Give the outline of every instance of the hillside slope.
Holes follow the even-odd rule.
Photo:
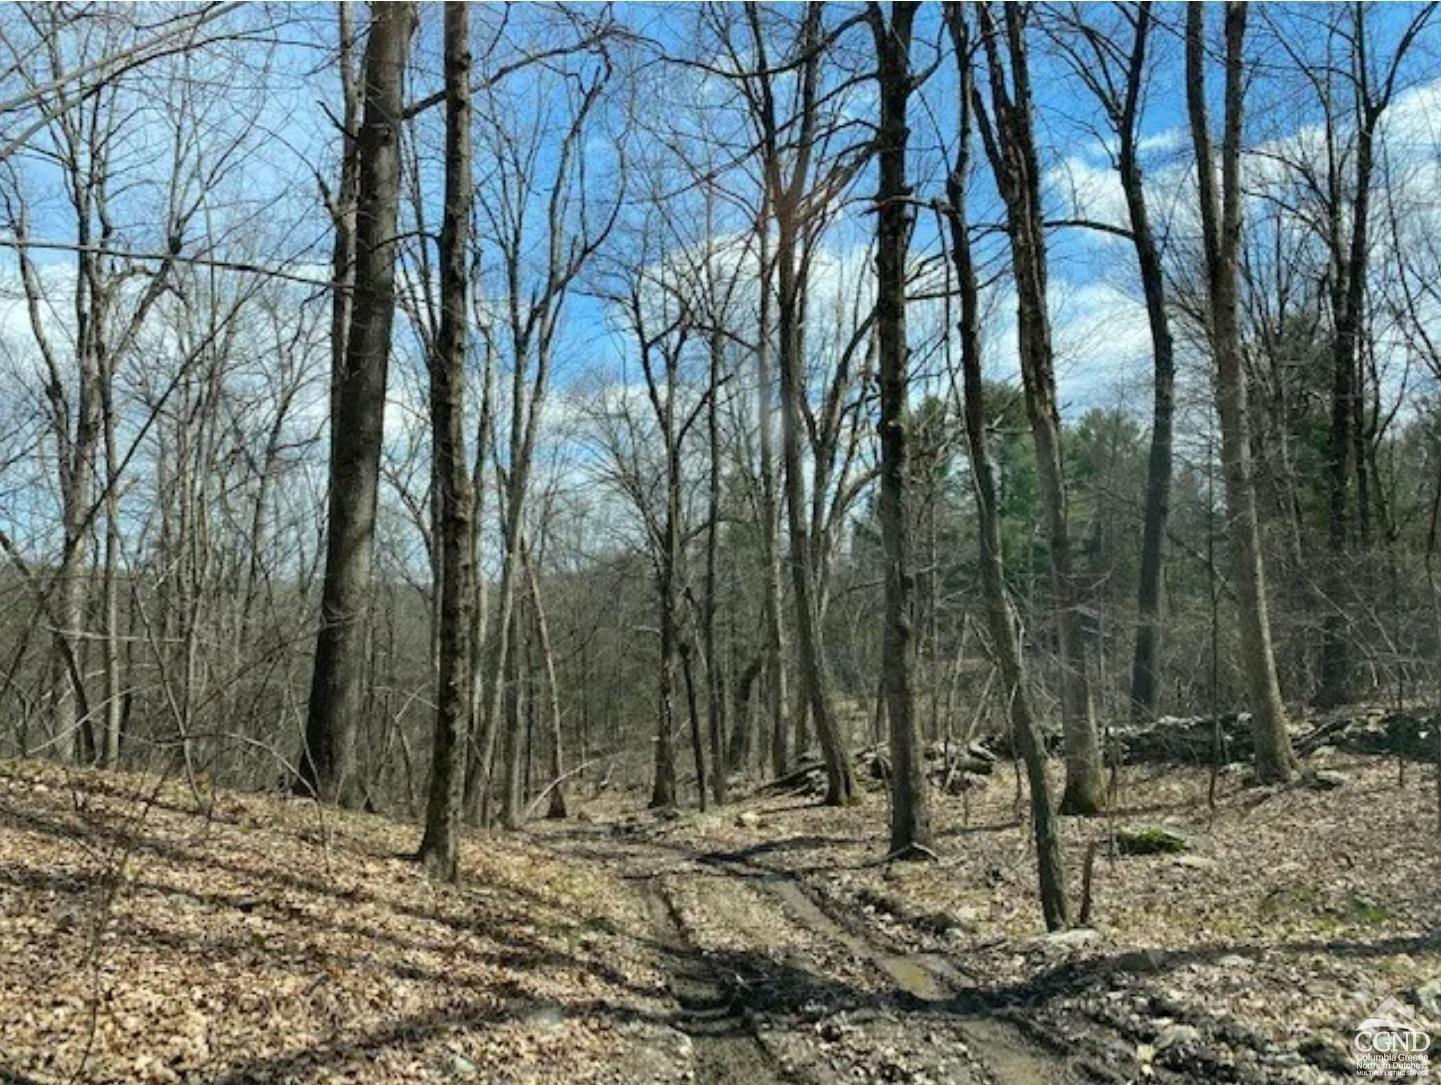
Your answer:
[[[404,855],[418,837],[413,827],[272,796],[204,793],[123,774],[79,773],[31,762],[0,769],[0,1082],[251,1082],[736,1083],[904,1081],[922,1085],[1055,1085],[1132,1082],[1315,1085],[1353,1080],[1349,1042],[1360,1022],[1391,997],[1434,1036],[1441,1030],[1441,855],[1429,769],[1398,788],[1394,761],[1331,757],[1330,789],[1246,787],[1239,771],[1224,775],[1212,810],[1204,770],[1129,770],[1115,818],[1065,821],[1072,899],[1080,897],[1082,858],[1094,844],[1092,928],[1046,937],[1035,904],[1024,802],[1007,767],[936,805],[938,863],[884,864],[884,791],[876,785],[844,811],[773,793],[712,814],[638,812],[634,795],[592,800],[582,818],[467,841],[460,887],[435,886]],[[1183,850],[1110,856],[1110,833],[1164,825]]]
[[[227,793],[205,796],[201,813],[187,790],[121,775],[65,772],[53,766],[27,763],[0,770],[0,1078],[53,1082],[402,1082],[492,1080],[502,1066],[513,1080],[612,1082],[636,1080],[625,1067],[663,1079],[685,1065],[673,1031],[664,1026],[666,990],[642,931],[646,920],[636,899],[593,867],[538,857],[523,839],[493,838],[466,844],[462,888],[437,887],[402,856],[418,839],[414,829],[373,817],[327,812],[322,820],[313,804]]]

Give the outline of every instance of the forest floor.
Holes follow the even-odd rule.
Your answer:
[[[1096,842],[1091,926],[1049,938],[1040,924],[1031,854],[1008,764],[963,800],[936,798],[938,863],[884,863],[885,793],[876,787],[851,809],[823,809],[800,797],[755,797],[713,813],[637,814],[638,796],[571,797],[576,818],[466,842],[461,886],[435,886],[405,855],[419,839],[414,827],[269,796],[201,792],[134,776],[70,771],[38,763],[0,765],[0,1082],[666,1082],[739,1083],[877,1081],[1012,1085],[1121,1081],[1303,1083],[1352,1081],[1349,1044],[1360,1021],[1393,996],[1433,1035],[1441,1033],[1441,850],[1430,770],[1413,767],[1403,788],[1392,760],[1332,756],[1334,790],[1246,788],[1239,772],[1223,774],[1212,809],[1204,771],[1128,768],[1114,817],[1065,822],[1073,900],[1089,844]],[[1109,857],[1111,830],[1164,824],[1187,841],[1179,853]]]

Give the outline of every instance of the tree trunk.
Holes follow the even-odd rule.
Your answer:
[[[1330,219],[1333,384],[1327,462],[1329,501],[1328,534],[1330,560],[1317,703],[1323,707],[1336,707],[1352,699],[1351,655],[1344,602],[1356,593],[1348,563],[1348,453],[1354,449],[1357,481],[1356,507],[1361,547],[1368,545],[1370,514],[1365,456],[1364,398],[1358,344],[1365,303],[1369,254],[1369,219],[1375,163],[1375,134],[1390,99],[1392,84],[1388,79],[1378,97],[1373,97],[1368,67],[1365,8],[1356,6],[1351,39],[1355,88],[1355,168],[1351,212],[1343,218],[1339,204],[1346,189],[1334,155],[1329,158],[1330,196],[1334,204]],[[1395,72],[1414,38],[1407,32],[1390,63]],[[1342,233],[1341,224],[1349,218],[1349,236]]]
[[[1161,686],[1161,657],[1164,629],[1162,613],[1164,544],[1171,494],[1175,370],[1174,347],[1165,303],[1164,276],[1160,255],[1150,223],[1137,145],[1139,137],[1137,112],[1145,75],[1145,56],[1151,19],[1149,3],[1138,8],[1135,43],[1128,69],[1120,132],[1119,169],[1140,275],[1153,351],[1153,416],[1145,488],[1141,560],[1137,594],[1137,621],[1130,690],[1131,716],[1136,723],[1156,718]]]
[[[712,795],[718,805],[726,800],[725,698],[723,684],[724,669],[720,657],[716,630],[719,584],[718,576],[721,508],[721,445],[719,411],[719,400],[724,353],[724,332],[719,325],[720,313],[714,310],[708,342],[709,354],[707,417],[707,436],[710,464],[707,493],[707,524],[704,598],[703,647],[706,669],[707,715],[710,750]]]
[[[104,645],[105,701],[102,765],[110,769],[118,768],[120,762],[123,701],[122,676],[122,652],[119,605],[119,554],[121,545],[119,516],[120,463],[116,431],[117,420],[113,400],[113,367],[107,365],[102,389],[104,446],[106,464],[105,517],[102,593],[104,612]]]
[[[1024,10],[1012,5],[1004,9],[1005,34],[1001,40],[988,7],[979,8],[990,71],[995,125],[984,129],[986,144],[1006,206],[1008,232],[1017,291],[1019,352],[1028,416],[1035,446],[1038,483],[1045,514],[1062,678],[1062,710],[1067,779],[1061,809],[1072,814],[1094,814],[1104,807],[1104,787],[1078,584],[1073,567],[1047,295],[1047,268],[1040,199],[1039,164],[1034,137]],[[1006,64],[1001,57],[1002,39],[1008,54],[1013,101],[1006,91]]]
[[[499,821],[502,827],[510,831],[518,830],[523,823],[525,808],[523,793],[525,744],[521,657],[523,650],[518,605],[510,608],[503,671],[503,724],[501,790]]]
[[[676,652],[676,631],[674,627],[673,574],[664,558],[659,587],[660,646],[658,700],[659,715],[655,750],[652,795],[649,804],[652,809],[676,806],[676,784],[674,754],[674,715]]]
[[[789,722],[780,535],[780,499],[774,447],[774,377],[771,370],[771,282],[772,262],[769,250],[769,211],[764,209],[758,229],[761,274],[756,356],[762,516],[762,546],[765,569],[764,612],[769,729],[771,740],[771,768],[778,778],[790,767]]]
[[[817,604],[815,575],[806,509],[804,466],[801,444],[803,423],[801,399],[806,393],[800,347],[799,304],[803,283],[796,264],[797,239],[794,203],[788,200],[776,207],[778,276],[778,318],[782,412],[782,449],[799,672],[827,771],[827,805],[846,805],[854,796],[854,780],[848,752],[831,700],[831,685]]]
[[[84,635],[90,595],[88,566],[91,504],[94,497],[97,458],[102,428],[102,368],[97,344],[100,298],[94,253],[80,252],[75,294],[76,358],[79,371],[74,435],[62,481],[62,513],[64,528],[64,553],[60,567],[59,628],[56,632],[57,659],[64,661],[56,676],[65,676],[56,684],[54,708],[57,739],[69,742],[75,762],[89,765],[97,759],[97,743],[84,679]],[[82,245],[90,244],[91,182],[77,178],[73,183],[85,195],[77,196],[77,242]],[[69,685],[70,695],[65,696],[63,685]]]
[[[980,348],[980,299],[970,245],[966,211],[973,83],[968,29],[961,4],[950,1],[944,7],[958,68],[960,127],[957,158],[947,182],[952,256],[961,297],[960,341],[964,389],[964,407],[969,456],[976,493],[982,594],[1015,740],[1026,766],[1043,917],[1049,930],[1063,929],[1069,923],[1062,855],[1041,733],[1031,706],[1017,626],[1006,593],[1000,537],[1000,520],[994,472],[988,451]]]
[[[693,763],[696,774],[697,793],[699,809],[703,812],[708,808],[706,756],[699,709],[699,701],[695,680],[694,653],[689,641],[683,641],[680,653],[690,727]]]
[[[541,595],[538,575],[528,547],[523,554],[530,593],[533,603],[534,619],[537,647],[540,652],[548,698],[547,706],[551,727],[551,756],[550,771],[552,781],[546,818],[561,821],[568,814],[563,781],[565,775],[563,751],[562,717],[554,655],[547,618]]]
[[[675,415],[677,394],[677,358],[667,351],[665,357],[664,402],[659,401],[659,391],[650,362],[649,349],[641,347],[652,403],[656,407],[666,451],[665,485],[666,489],[659,560],[659,590],[661,641],[661,706],[652,807],[674,805],[677,800],[673,749],[675,720],[675,681],[677,661],[688,649],[681,643],[680,612],[681,593],[679,580],[682,557],[681,458]],[[690,697],[692,739],[701,805],[705,804],[704,766],[697,722],[694,718],[695,701]],[[688,660],[684,678],[689,692],[691,684]],[[642,326],[637,299],[637,327]]]
[[[364,115],[358,140],[358,182],[353,303],[342,371],[333,376],[326,566],[305,740],[300,763],[301,781],[322,801],[354,803],[358,792],[353,779],[355,729],[362,710],[367,608],[369,602],[387,373],[395,302],[394,273],[399,192],[399,149],[403,79],[416,13],[411,3],[395,3],[376,8],[363,63]]]
[[[732,702],[730,711],[732,723],[726,760],[727,769],[745,771],[751,755],[751,737],[753,733],[751,722],[751,692],[763,665],[764,651],[756,654],[733,682],[731,689]]]
[[[438,521],[433,529],[440,551],[438,686],[431,774],[424,835],[420,847],[420,859],[433,875],[449,882],[457,880],[466,744],[471,699],[470,610],[473,602],[472,493],[466,462],[464,392],[467,345],[469,232],[472,177],[469,22],[466,4],[450,0],[444,6],[446,125],[445,203],[440,242],[441,327],[430,366],[430,398],[433,475],[438,491]]]
[[[1242,366],[1237,307],[1237,262],[1241,228],[1242,201],[1240,163],[1244,78],[1242,50],[1247,12],[1244,3],[1227,2],[1225,16],[1225,110],[1220,195],[1216,191],[1205,92],[1204,14],[1200,5],[1187,6],[1186,55],[1188,113],[1196,153],[1208,290],[1208,327],[1216,369],[1216,393],[1221,432],[1221,455],[1236,575],[1243,672],[1250,697],[1257,778],[1263,781],[1289,780],[1295,767],[1274,661],[1266,593],[1266,581],[1252,472],[1246,385]]]
[[[927,785],[916,726],[913,680],[916,650],[912,620],[915,580],[912,564],[907,400],[909,383],[906,331],[906,256],[912,217],[906,173],[906,153],[909,136],[907,112],[913,81],[909,62],[912,25],[918,4],[893,3],[889,27],[878,3],[867,6],[878,58],[879,108],[878,146],[876,331],[878,338],[881,461],[879,515],[885,555],[883,662],[891,760],[890,855],[901,859],[933,855]]]

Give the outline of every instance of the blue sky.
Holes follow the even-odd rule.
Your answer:
[[[322,4],[284,9],[248,8],[234,18],[255,30],[262,19],[277,20],[265,29],[282,43],[269,51],[254,44],[238,45],[247,63],[237,70],[199,59],[189,74],[225,80],[186,104],[196,124],[246,134],[246,143],[212,204],[219,256],[317,270],[326,260],[330,232],[318,204],[317,181],[334,173],[335,128],[320,105],[337,101],[336,75],[328,63],[333,49],[334,9]],[[1146,371],[1148,346],[1136,296],[1130,247],[1114,238],[1073,229],[1053,232],[1050,253],[1063,398],[1075,406],[1113,400]],[[1050,212],[1116,215],[1114,184],[1094,105],[1038,37],[1031,55]],[[1163,225],[1172,207],[1186,205],[1189,150],[1177,25],[1184,11],[1180,5],[1160,4],[1153,50],[1158,66],[1147,92],[1143,123],[1145,164]],[[128,78],[133,99],[147,114],[126,136],[147,164],[119,205],[120,236],[136,249],[156,249],[163,243],[156,182],[172,142],[176,67],[163,65]],[[1276,34],[1307,31],[1321,5],[1303,9],[1253,5],[1248,53],[1259,65],[1250,92],[1249,138],[1252,145],[1292,136],[1314,120],[1315,112],[1282,69]],[[955,81],[936,4],[926,4],[917,25],[915,56],[921,66],[939,59],[913,114],[913,174],[921,195],[938,195],[955,122]],[[557,391],[577,387],[598,368],[620,372],[629,351],[600,300],[581,290],[571,299],[557,363]],[[701,42],[695,6],[636,4],[619,9],[625,24],[663,50],[684,52]],[[14,162],[33,201],[31,234],[68,240],[72,231],[54,171],[40,153],[30,153]],[[874,180],[865,173],[854,184],[854,202],[824,239],[832,266],[863,266],[872,223],[864,208]],[[438,6],[426,4],[415,46],[414,94],[434,88],[439,66]],[[1423,83],[1435,69],[1436,49],[1428,40],[1402,73],[1403,105],[1421,119],[1430,115]],[[541,12],[521,6],[508,12],[509,55],[557,33]],[[522,74],[504,91],[517,122],[547,104],[547,76]],[[1370,6],[1376,55],[1384,56],[1415,6],[1398,4]],[[992,368],[1001,375],[1015,369],[1010,334],[1002,317],[992,333]],[[868,29],[858,24],[842,39],[843,64],[864,68],[870,48]],[[688,77],[640,52],[647,94]],[[977,172],[975,220],[996,221],[1001,217],[984,164]],[[868,121],[874,99],[864,82],[851,90],[848,108],[858,122]],[[923,216],[913,246],[918,258],[933,250],[934,225]],[[478,43],[501,18],[500,8],[475,8]],[[63,279],[72,258],[51,252],[36,257]],[[980,246],[988,260],[1003,261],[1002,239],[991,235]],[[1431,155],[1437,141],[1421,131],[1407,153]],[[853,5],[828,5],[825,18],[833,26],[857,10]],[[426,119],[423,140],[434,146],[440,118],[438,111]],[[605,125],[616,131],[625,103],[618,98]],[[476,152],[483,183],[487,157],[483,144]],[[431,169],[426,184],[435,195],[439,173]],[[732,212],[723,227],[735,230],[742,217]],[[0,322],[15,331],[13,305]],[[1212,93],[1220,93],[1220,72],[1212,71]],[[190,245],[204,246],[197,230]]]

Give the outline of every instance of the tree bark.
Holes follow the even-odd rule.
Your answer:
[[[880,119],[876,138],[878,147],[876,330],[878,338],[881,462],[879,515],[885,558],[883,663],[891,761],[890,855],[901,859],[933,856],[928,791],[915,719],[914,671],[916,651],[913,624],[915,576],[912,568],[908,397],[909,381],[906,330],[906,258],[912,221],[906,172],[909,97],[914,84],[910,66],[910,42],[917,3],[893,3],[889,26],[879,4],[871,2],[867,11],[877,51]]]
[[[527,546],[523,555],[532,603],[537,647],[540,653],[547,693],[547,711],[550,718],[551,739],[550,762],[551,783],[546,818],[560,821],[567,817],[568,810],[565,796],[562,715],[554,654],[547,617],[540,591],[540,584],[535,562]]]
[[[1040,197],[1039,162],[1034,140],[1033,113],[1024,10],[1014,4],[1004,7],[1004,35],[996,28],[988,5],[979,6],[995,121],[982,124],[983,137],[1006,207],[1007,226],[1018,299],[1018,338],[1026,405],[1035,448],[1038,483],[1044,507],[1062,676],[1062,705],[1066,774],[1062,812],[1089,815],[1104,808],[1105,795],[1079,589],[1073,566],[1047,294],[1047,272]],[[1003,43],[1010,64],[1010,92],[1001,51]],[[977,120],[986,121],[977,101]]]
[[[796,158],[789,181],[782,185],[773,111],[769,115],[766,166],[776,227],[777,303],[783,463],[799,672],[827,771],[827,805],[846,805],[854,798],[854,780],[848,752],[832,702],[830,678],[821,625],[807,511],[802,447],[802,398],[806,393],[801,352],[803,293],[806,285],[803,267],[798,260],[801,203],[814,145],[817,104],[819,6],[807,7],[799,44],[805,58],[797,75],[803,90]]]
[[[501,786],[499,821],[502,828],[513,832],[522,826],[525,814],[525,804],[523,792],[526,744],[524,729],[525,715],[524,692],[522,687],[524,642],[521,634],[520,607],[513,604],[509,611],[506,647],[503,663],[502,697],[503,719]]]
[[[663,557],[659,586],[660,652],[658,678],[658,718],[652,789],[649,806],[653,808],[674,807],[677,799],[674,749],[675,719],[676,631],[673,617],[675,593],[670,562]],[[668,537],[664,544],[669,550],[670,542]]]
[[[1161,683],[1161,657],[1164,638],[1163,593],[1164,544],[1170,506],[1173,448],[1175,360],[1174,346],[1165,299],[1164,275],[1159,251],[1150,221],[1138,151],[1139,102],[1145,79],[1146,51],[1151,23],[1151,4],[1142,2],[1137,12],[1134,43],[1126,74],[1125,94],[1120,115],[1118,167],[1139,269],[1153,351],[1153,414],[1144,497],[1143,530],[1137,594],[1137,620],[1130,689],[1131,717],[1137,722],[1154,719],[1158,711]]]
[[[1243,199],[1240,172],[1244,74],[1242,53],[1246,16],[1245,3],[1227,2],[1225,14],[1225,95],[1220,194],[1216,190],[1205,90],[1204,12],[1199,4],[1188,5],[1185,41],[1188,113],[1196,157],[1208,291],[1207,305],[1208,327],[1216,369],[1216,392],[1227,509],[1236,572],[1243,669],[1250,699],[1257,779],[1264,781],[1285,781],[1296,769],[1275,667],[1268,611],[1265,571],[1252,471],[1246,384],[1242,365],[1238,324],[1237,269]]]
[[[448,0],[444,8],[444,58],[446,97],[445,203],[440,240],[440,330],[430,364],[430,397],[433,476],[438,489],[438,521],[433,530],[439,543],[440,571],[438,685],[431,773],[424,835],[420,847],[420,858],[431,874],[448,882],[457,880],[466,744],[471,699],[470,610],[473,603],[472,492],[466,461],[464,392],[468,331],[468,280],[470,203],[473,186],[468,10],[464,2]]]
[[[994,471],[988,450],[981,357],[979,289],[971,251],[967,211],[971,130],[974,90],[969,32],[961,4],[949,1],[944,8],[958,69],[960,126],[957,156],[947,182],[951,251],[961,299],[960,336],[967,446],[976,490],[981,582],[987,620],[1003,683],[1014,738],[1025,764],[1030,792],[1030,801],[1043,918],[1049,931],[1069,925],[1062,852],[1046,764],[1046,756],[1040,728],[1032,709],[1017,626],[1006,592],[1000,537],[1000,518]]]
[[[377,7],[363,60],[364,116],[358,139],[358,182],[353,303],[342,371],[333,377],[326,565],[304,748],[300,761],[301,782],[323,801],[357,805],[354,735],[362,711],[367,609],[369,605],[386,384],[395,301],[394,278],[399,190],[399,149],[403,76],[415,23],[415,8],[408,2]]]
[[[790,766],[790,740],[780,536],[780,498],[774,446],[774,377],[771,364],[772,259],[770,254],[768,198],[763,198],[763,208],[758,227],[760,270],[756,362],[762,520],[762,553],[765,569],[764,623],[771,768],[777,778]]]
[[[703,628],[703,649],[706,667],[707,714],[712,796],[717,804],[725,803],[727,768],[726,757],[724,671],[720,657],[716,627],[718,607],[722,464],[719,412],[719,399],[724,359],[724,329],[720,327],[718,306],[712,305],[712,324],[708,338],[709,358],[707,401],[707,436],[709,463]],[[707,274],[712,274],[708,263]]]

